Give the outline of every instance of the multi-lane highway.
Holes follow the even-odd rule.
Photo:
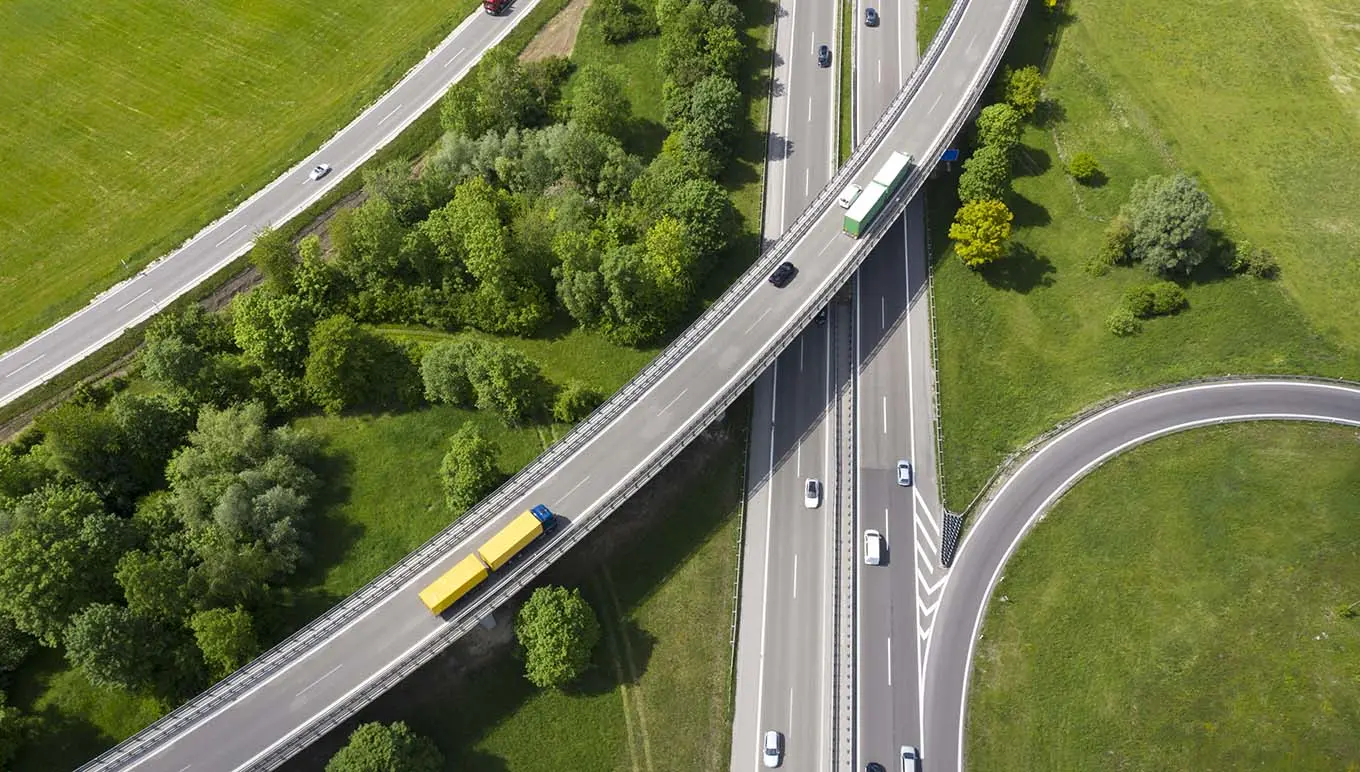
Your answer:
[[[462,630],[517,589],[571,543],[576,542],[733,400],[775,357],[850,274],[882,229],[857,242],[841,233],[842,214],[831,199],[847,180],[867,177],[895,150],[922,159],[887,212],[891,218],[920,186],[934,156],[954,134],[979,97],[1019,17],[1019,0],[968,0],[949,17],[946,38],[892,108],[868,143],[757,265],[653,363],[597,413],[449,532],[304,631],[189,705],[105,755],[90,767],[203,772],[268,766],[281,760],[295,742],[351,713],[378,688],[402,676],[448,638],[449,632]],[[551,541],[512,570],[500,573],[480,595],[439,619],[429,615],[414,594],[418,587],[465,555],[488,533],[530,504],[547,501],[567,522]],[[777,290],[764,281],[765,272],[786,256],[801,269],[791,286]]]
[[[0,406],[8,403],[57,375],[143,321],[229,264],[249,249],[257,233],[265,227],[287,221],[320,198],[329,189],[364,162],[438,100],[451,84],[462,77],[486,50],[497,44],[539,1],[525,0],[512,5],[499,17],[474,12],[401,81],[319,149],[228,214],[208,226],[175,251],[148,266],[136,276],[99,295],[84,308],[0,357]],[[316,163],[328,163],[334,170],[317,182],[309,180],[308,172]]]
[[[761,738],[767,730],[780,731],[786,739],[785,769],[817,771],[830,764],[832,528],[838,490],[830,474],[834,416],[829,405],[845,369],[833,358],[839,330],[843,340],[848,327],[844,318],[809,326],[755,383],[752,440],[749,452],[741,615],[738,627],[737,679],[731,752],[731,770],[761,769]],[[839,40],[834,3],[788,0],[777,7],[764,215],[762,238],[771,241],[782,235],[793,214],[801,212],[834,175],[837,163],[837,73],[839,52],[833,52],[831,68],[817,65],[817,46]],[[825,486],[818,509],[804,507],[803,481],[814,477]]]
[[[925,716],[924,769],[962,770],[963,762],[966,697],[972,656],[989,600],[1006,562],[1024,535],[1068,488],[1106,459],[1137,445],[1175,432],[1236,421],[1271,420],[1315,421],[1360,426],[1360,387],[1298,380],[1250,380],[1220,382],[1165,389],[1117,404],[1079,422],[1045,443],[1002,483],[972,523],[962,543],[943,592],[934,631],[934,642],[925,669],[925,700],[929,708]]]

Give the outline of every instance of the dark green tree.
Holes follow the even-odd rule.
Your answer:
[[[665,213],[677,218],[684,226],[688,240],[698,253],[700,261],[705,264],[711,264],[714,258],[727,247],[737,228],[738,220],[735,208],[725,190],[716,182],[706,179],[691,179],[675,187],[665,206]]]
[[[6,614],[0,612],[0,680],[7,673],[13,672],[19,668],[36,646],[37,642],[35,638],[24,631],[20,630],[12,618]]]
[[[365,192],[371,197],[379,197],[387,201],[400,224],[409,226],[423,219],[428,212],[424,195],[419,179],[412,174],[410,162],[400,159],[395,159],[375,169],[364,169],[363,174]]]
[[[321,320],[312,331],[305,371],[304,381],[311,399],[329,414],[338,414],[351,406],[383,402],[385,387],[392,383],[392,373],[382,373],[381,365],[387,360],[385,340],[361,327],[347,316],[340,315]]]
[[[976,122],[980,144],[997,147],[1008,154],[1019,144],[1021,135],[1023,118],[1017,110],[1007,103],[995,103],[984,107],[980,112]]]
[[[426,399],[432,402],[467,407],[475,402],[475,394],[468,375],[468,361],[475,355],[478,343],[467,339],[454,341],[443,341],[431,347],[423,356],[421,362],[421,375]]]
[[[194,602],[193,581],[191,577],[192,564],[186,555],[170,550],[149,552],[141,550],[134,550],[124,554],[118,562],[115,577],[121,587],[130,610],[141,617],[166,622],[179,622],[187,615]]]
[[[593,650],[600,638],[600,627],[594,611],[581,595],[578,589],[549,586],[537,588],[517,614],[515,630],[517,639],[524,652],[526,677],[538,687],[560,689],[580,677],[589,667]]]
[[[495,465],[499,448],[473,423],[466,423],[450,438],[450,446],[441,463],[440,478],[448,507],[455,512],[463,512],[474,505],[493,490],[504,477]]]
[[[553,409],[553,419],[561,423],[575,423],[585,418],[604,401],[604,396],[594,389],[579,382],[570,382],[560,390],[554,402]]]
[[[293,279],[297,261],[291,241],[285,233],[271,227],[266,227],[257,233],[252,247],[248,255],[251,262],[263,275],[269,286],[279,293],[291,292],[293,288]]]
[[[476,396],[476,404],[479,409],[493,411],[510,425],[516,425],[536,415],[543,405],[545,384],[539,365],[525,354],[500,343],[486,342],[481,345],[467,363],[467,375]]]
[[[958,186],[959,199],[964,203],[983,200],[1003,200],[1010,191],[1011,175],[1010,160],[1007,151],[1001,147],[993,145],[984,145],[976,150],[963,164],[964,169],[959,179]]]
[[[325,768],[326,772],[440,772],[444,767],[444,758],[433,742],[412,732],[403,721],[391,724],[371,723],[360,725],[351,735],[347,745],[334,755]]]
[[[594,64],[581,67],[573,80],[570,99],[570,116],[572,120],[587,130],[619,137],[626,131],[631,115],[631,107],[621,81],[607,68]],[[618,2],[618,0],[601,0],[605,2]]]
[[[310,331],[314,320],[309,310],[298,296],[258,290],[237,297],[233,304],[233,330],[236,343],[250,361],[267,371],[276,371],[282,375],[301,376],[305,362]]]
[[[89,681],[97,686],[119,688],[135,692],[144,690],[153,684],[157,663],[165,653],[160,636],[149,621],[134,614],[126,607],[96,602],[86,607],[72,618],[64,638],[67,659],[82,672]]]
[[[213,678],[221,679],[248,663],[260,651],[251,614],[239,605],[236,609],[215,608],[195,613],[189,621],[189,626]]]
[[[0,768],[10,762],[30,736],[32,729],[31,719],[23,714],[19,709],[8,705],[5,693],[0,691]]]

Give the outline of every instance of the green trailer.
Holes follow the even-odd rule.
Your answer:
[[[913,161],[912,156],[897,152],[893,152],[872,180],[882,185],[890,191],[895,191],[907,175]]]
[[[844,231],[849,235],[855,238],[859,238],[881,210],[889,197],[887,188],[876,182],[870,182],[844,215]]]

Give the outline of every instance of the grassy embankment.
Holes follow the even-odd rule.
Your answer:
[[[1023,542],[998,585],[976,654],[967,730],[969,768],[1072,770],[1256,769],[1341,770],[1360,766],[1360,687],[1360,617],[1344,617],[1342,608],[1360,609],[1360,535],[1355,516],[1360,493],[1360,450],[1355,429],[1255,423],[1208,429],[1161,439],[1113,460],[1071,490]]]
[[[381,94],[477,6],[475,0],[436,4],[406,0],[378,5],[350,0],[326,3],[255,0],[226,9],[208,5],[119,0],[92,9],[38,0],[21,0],[0,7],[0,57],[9,81],[0,96],[0,111],[9,117],[0,144],[0,220],[9,224],[0,233],[0,350],[5,350],[80,307],[94,295],[161,256],[305,156]]]
[[[939,371],[947,503],[955,512],[965,507],[1007,453],[1083,407],[1122,391],[1206,375],[1237,373],[1303,373],[1355,378],[1360,369],[1360,262],[1355,259],[1360,224],[1360,97],[1346,89],[1344,75],[1360,64],[1360,32],[1340,26],[1322,3],[1311,0],[1288,8],[1267,2],[1217,3],[1200,0],[1132,5],[1111,0],[1074,0],[1058,24],[1034,2],[1007,56],[1013,64],[1047,63],[1047,95],[1058,107],[1047,126],[1026,128],[1011,203],[1021,255],[980,273],[967,270],[948,249],[947,228],[956,207],[949,178],[932,186],[930,200],[940,358]],[[1149,281],[1142,268],[1120,268],[1101,278],[1082,270],[1136,180],[1179,170],[1195,175],[1223,212],[1211,225],[1275,252],[1283,272],[1278,282],[1229,277],[1203,269],[1184,282],[1191,308],[1175,317],[1152,320],[1139,335],[1116,339],[1102,325],[1127,286]],[[1063,171],[1067,159],[1080,150],[1095,154],[1110,179],[1101,187],[1079,187]],[[1060,44],[1046,57],[1046,38],[1053,33]]]

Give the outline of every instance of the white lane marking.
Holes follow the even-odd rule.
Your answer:
[[[862,382],[858,371],[861,360],[860,310],[861,300],[860,271],[855,271],[854,276],[854,304],[852,322],[854,353],[854,365],[850,369],[854,387],[854,429],[856,437],[863,434],[864,412],[860,407]],[[862,499],[863,475],[856,472],[852,508],[852,560],[857,564],[860,557],[858,544],[860,520],[858,507]],[[859,605],[862,594],[862,572],[857,565],[854,571],[856,608],[855,619],[855,652],[856,662],[863,662],[862,614]],[[863,715],[863,668],[855,667],[856,687],[855,691],[856,707],[859,715]],[[854,462],[856,471],[862,469],[862,443],[856,442],[854,446]],[[856,742],[858,747],[863,747],[863,722],[856,721]]]
[[[686,394],[688,389],[683,389],[658,412],[658,414],[664,414],[681,398]]]
[[[343,667],[343,663],[336,666],[318,678],[313,681],[307,686],[300,691],[296,693],[295,697],[300,697],[323,680]]]
[[[381,125],[389,119],[401,109],[402,105],[399,104],[390,111],[382,118],[378,121],[378,125]]]
[[[887,685],[891,687],[892,685],[892,674],[893,670],[892,665],[892,657],[891,636],[887,636]]]
[[[464,47],[450,57],[442,66],[446,68],[456,60],[460,56],[467,50],[466,47]]]
[[[884,435],[888,433],[888,420],[887,397],[885,394],[882,398],[882,411],[883,431]]]
[[[797,444],[796,453],[796,476],[800,478],[802,477],[801,466],[802,443],[801,442]]]
[[[943,93],[940,93],[931,104],[928,112],[933,112],[935,108],[939,103],[943,97]]]
[[[890,546],[892,543],[890,529],[890,522],[891,524],[889,509],[885,507],[884,512],[884,538]]]
[[[881,84],[882,80],[882,62],[880,58],[876,63],[877,75],[877,82]]]
[[[758,325],[762,322],[765,317],[769,314],[772,309],[768,308],[746,329],[746,334],[748,334]]]
[[[805,337],[800,335],[799,338],[799,371],[802,372],[804,368],[804,349]]]
[[[937,533],[941,531],[939,524],[933,517],[929,508],[919,491],[918,487],[913,485],[912,489],[914,498],[919,508],[919,512]]]
[[[185,772],[192,767],[192,763],[181,768],[178,772]]]
[[[219,247],[235,236],[247,227],[247,224],[242,224],[223,238],[214,244],[214,248]]]
[[[934,614],[938,608],[940,601],[937,599],[934,603],[927,605],[918,597],[917,601],[917,605],[923,615],[928,617]]]
[[[928,551],[922,554],[926,555],[928,565],[933,565],[933,561],[930,560],[930,556],[934,554],[938,554],[938,548],[931,538],[929,533],[925,529],[921,529],[919,535],[928,544]]]
[[[880,318],[881,330],[886,328],[886,295],[880,297]]]
[[[792,579],[793,591],[793,599],[797,600],[797,595],[798,557],[795,553],[793,563]]]
[[[15,375],[44,358],[47,354],[40,354],[9,373],[7,377],[10,376]]]
[[[770,549],[772,525],[772,514],[773,494],[771,489],[766,491],[767,502],[765,540],[764,579],[762,591],[757,698],[757,729],[763,727],[763,709],[765,702],[763,695],[763,685],[765,672],[766,638],[768,619],[768,594],[770,582]],[[778,369],[777,361],[772,369],[772,377],[770,411],[771,419],[769,443],[768,474],[767,479],[773,479],[775,427],[774,417],[777,400],[777,377]],[[756,748],[756,764],[760,763],[761,750]]]
[[[794,697],[794,688],[791,686],[789,690],[789,713],[787,726],[788,730],[787,731],[791,733],[793,725]]]
[[[588,474],[587,476],[580,481],[562,496],[563,499],[570,497],[573,493],[583,485],[591,478]]]
[[[148,288],[123,304],[116,309],[116,311],[121,311],[135,303],[135,302],[151,292],[155,288]]]
[[[932,584],[922,580],[922,582],[925,586],[925,591],[927,595],[933,595],[938,588],[946,581],[948,574],[943,576],[936,582]]]
[[[809,97],[808,104],[808,120],[810,123],[813,119],[813,101],[811,97]]]
[[[1056,498],[1063,494],[1079,479],[1100,464],[1125,450],[1153,439],[1191,429],[1234,422],[1265,420],[1287,420],[1310,421],[1360,427],[1360,422],[1326,415],[1249,413],[1214,417],[1181,423],[1143,434],[1125,442],[1093,459],[1068,477],[1033,510],[996,565],[983,596],[984,602],[979,604],[969,641],[960,701],[957,750],[959,762],[959,772],[963,771],[963,723],[966,717],[968,679],[983,617],[1002,571],[1021,540]],[[1149,395],[1117,405],[1078,424],[1051,441],[1021,466],[987,505],[979,517],[979,524],[1012,482],[1021,476],[1026,468],[1045,452],[1093,421],[1118,411],[1129,404],[1136,404],[1166,393]],[[1205,384],[1182,389],[1172,393],[1231,385],[1242,386],[1238,384]],[[969,531],[956,553],[955,566],[969,537],[979,529],[976,523]],[[1355,391],[1334,385],[1300,382],[1299,386],[1321,387]]]
[[[805,196],[810,195],[810,168],[805,170]]]

